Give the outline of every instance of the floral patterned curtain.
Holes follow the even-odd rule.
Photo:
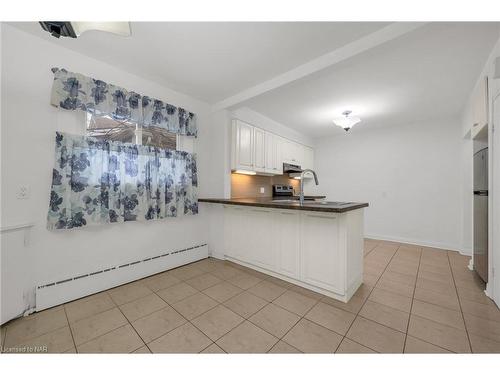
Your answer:
[[[69,110],[82,110],[101,115],[107,115],[117,120],[129,120],[145,126],[154,126],[164,128],[173,133],[191,136],[197,136],[197,127],[195,114],[157,99],[144,96],[117,86],[73,72],[69,72],[64,69],[53,68],[54,78],[51,97],[51,105]]]
[[[96,224],[131,221],[145,221],[198,213],[196,158],[194,154],[146,146],[109,141],[105,141],[90,137],[72,135],[56,132],[55,160],[48,217],[48,229],[66,229]]]

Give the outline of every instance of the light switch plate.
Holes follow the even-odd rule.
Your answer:
[[[17,192],[17,199],[28,199],[30,195],[30,189],[28,185],[20,185]]]
[[[265,193],[265,188],[264,187],[260,187],[260,193],[263,194]]]

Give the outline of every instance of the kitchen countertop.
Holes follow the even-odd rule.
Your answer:
[[[273,201],[273,198],[244,198],[222,199],[212,198],[208,199],[200,198],[199,202],[234,205],[252,206],[261,207],[285,209],[289,209],[326,212],[338,213],[342,213],[370,206],[368,203],[350,202],[340,202],[318,201],[305,201],[302,206],[298,201],[290,202],[285,202]]]

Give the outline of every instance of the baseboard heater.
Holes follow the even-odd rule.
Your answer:
[[[44,284],[36,287],[36,306],[35,311],[39,311],[99,292],[161,272],[208,257],[208,248],[207,244],[202,244],[191,247],[167,252],[155,256],[101,269],[85,274],[77,275],[57,281]]]

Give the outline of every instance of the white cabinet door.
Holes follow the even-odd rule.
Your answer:
[[[283,162],[300,165],[302,158],[302,145],[287,139],[283,139],[281,143],[282,150],[282,154]]]
[[[273,209],[257,208],[250,208],[247,213],[249,216],[248,224],[244,229],[248,236],[247,243],[249,259],[249,262],[263,268],[274,271],[276,268],[276,257],[275,253],[276,249],[274,244],[273,229],[274,225],[273,214]]]
[[[248,242],[248,233],[247,226],[249,222],[248,209],[241,206],[225,206],[224,208],[225,248],[225,254],[236,259],[244,261],[248,258],[248,250],[247,246]]]
[[[300,235],[300,213],[292,210],[286,210],[280,211],[276,210],[275,215],[275,219],[276,227],[274,231],[277,262],[277,272],[292,278],[299,279],[299,273]]]
[[[339,238],[338,219],[336,215],[310,212],[303,212],[301,216],[301,278],[304,282],[333,291],[340,294],[344,294],[344,260],[339,247]]]
[[[273,134],[266,131],[265,139],[266,153],[265,158],[266,156],[266,173],[275,174],[282,174],[282,163],[279,159],[279,136]]]
[[[266,152],[265,131],[258,128],[254,128],[254,170],[258,172],[265,172],[266,166],[266,158],[265,156]]]
[[[233,150],[233,164],[232,169],[254,170],[254,127],[246,123],[239,120],[233,120],[233,143],[234,141]]]

